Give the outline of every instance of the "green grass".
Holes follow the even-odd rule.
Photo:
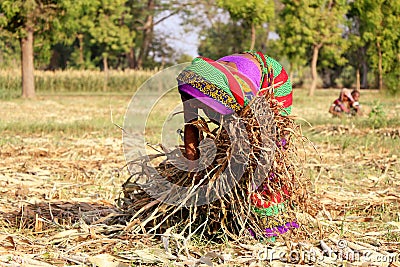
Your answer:
[[[130,92],[64,92],[57,94],[39,94],[38,98],[34,100],[15,99],[2,102],[2,110],[0,110],[0,129],[10,134],[54,133],[61,132],[78,136],[86,132],[96,131],[103,132],[116,132],[117,127],[113,125],[112,119],[117,124],[122,126],[126,110],[134,91]],[[328,108],[340,90],[318,90],[313,98],[307,97],[307,90],[296,89],[294,93],[294,103],[293,114],[307,121],[298,120],[307,136],[319,142],[331,141],[335,143],[341,143],[344,149],[362,145],[374,145],[381,140],[389,146],[393,146],[393,141],[378,137],[372,133],[350,143],[351,135],[341,137],[335,136],[329,137],[313,133],[314,128],[320,126],[343,126],[352,129],[375,129],[385,127],[400,127],[400,103],[399,98],[389,97],[376,91],[363,91],[360,101],[365,110],[372,110],[378,106],[382,114],[352,118],[333,118],[328,112]],[[155,104],[148,118],[146,132],[150,141],[157,141],[162,127],[161,123],[165,121],[179,102],[179,95],[175,91],[166,95]],[[142,108],[140,100],[135,107],[138,111]],[[174,120],[177,128],[179,123]],[[143,98],[142,103],[148,101]],[[154,92],[149,94],[158,94]]]
[[[34,100],[24,99],[17,99],[1,102],[2,109],[0,111],[0,129],[3,138],[16,135],[51,134],[55,136],[67,135],[73,137],[81,137],[88,133],[95,132],[100,136],[121,136],[121,130],[113,124],[122,125],[125,111],[131,96],[116,95],[94,96],[41,96]]]
[[[349,151],[363,151],[366,153],[378,153],[399,154],[398,148],[399,136],[385,136],[385,132],[389,133],[394,129],[399,129],[400,125],[400,98],[386,95],[377,91],[362,91],[360,101],[365,112],[364,116],[356,117],[333,118],[328,112],[329,107],[338,94],[340,90],[318,90],[313,98],[308,98],[306,90],[297,90],[295,94],[293,114],[301,118],[297,122],[302,125],[303,132],[305,136],[315,143],[336,146],[340,149],[341,153]],[[378,109],[379,113],[370,112]],[[339,129],[334,132],[333,129]]]
[[[143,83],[155,73],[155,71],[135,71],[131,70],[123,71],[109,71],[108,76],[104,72],[84,70],[80,71],[76,70],[69,70],[65,71],[35,71],[35,88],[38,95],[44,94],[77,93],[79,94],[86,93],[128,92],[129,93],[135,92]],[[0,99],[13,99],[19,97],[21,93],[21,77],[20,70],[16,69],[12,70],[0,70]]]
[[[294,90],[293,114],[294,114],[304,119],[313,126],[324,125],[341,125],[368,128],[378,128],[381,126],[392,126],[396,127],[400,126],[400,117],[399,113],[400,109],[400,97],[387,95],[383,92],[380,92],[376,90],[362,90],[361,93],[360,102],[365,113],[362,117],[356,117],[333,118],[328,112],[330,106],[334,100],[338,97],[340,90],[318,90],[314,97],[307,97],[307,90]],[[378,115],[368,116],[371,110],[375,110],[379,108],[383,112]],[[307,123],[299,121],[302,125],[307,126]],[[377,122],[373,122],[376,120],[380,120]]]
[[[73,137],[77,137],[81,136],[85,133],[91,133],[96,132],[99,136],[103,137],[107,135],[107,133],[111,133],[114,135],[113,131],[117,132],[121,132],[115,125],[100,118],[101,119],[93,119],[85,121],[77,122],[63,123],[59,123],[55,121],[39,122],[34,122],[30,123],[22,122],[0,123],[0,131],[6,135],[15,133],[32,134],[60,134],[67,135]]]
[[[351,134],[337,135],[331,136],[322,134],[318,134],[306,132],[306,136],[315,143],[334,144],[340,148],[342,153],[349,150],[366,151],[373,153],[379,153],[386,152],[390,154],[398,154],[399,152],[398,145],[400,140],[399,137],[395,138],[384,136],[373,132],[364,134],[363,135],[357,134]]]

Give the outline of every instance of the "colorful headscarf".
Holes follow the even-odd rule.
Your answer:
[[[343,88],[340,93],[339,98],[340,101],[343,101],[345,95],[346,96],[347,96],[350,101],[353,102],[354,102],[354,100],[351,94],[351,93],[350,89],[344,88]]]
[[[240,111],[244,107],[248,104],[250,100],[264,88],[274,85],[274,94],[276,99],[283,104],[282,115],[290,114],[292,102],[292,88],[289,77],[283,67],[277,61],[258,52],[248,51],[259,61],[262,72],[261,76],[255,63],[247,58],[237,55],[226,56],[216,61],[203,57],[196,57],[192,62],[192,64],[179,74],[177,78],[179,91],[187,94],[199,100],[219,113],[225,115]],[[235,63],[238,69],[236,70],[218,61],[226,61]]]

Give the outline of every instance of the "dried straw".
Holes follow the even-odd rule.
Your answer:
[[[302,147],[304,140],[300,127],[291,116],[281,114],[281,104],[274,99],[272,93],[261,96],[257,96],[237,115],[233,115],[218,127],[212,130],[212,122],[201,118],[193,123],[201,131],[203,138],[209,138],[216,144],[216,150],[210,149],[208,141],[200,149],[203,154],[216,153],[215,159],[206,168],[195,173],[186,171],[179,168],[182,161],[178,156],[183,150],[182,146],[174,150],[153,155],[149,158],[142,157],[129,163],[130,168],[135,165],[140,167],[140,171],[133,173],[123,185],[123,192],[118,202],[120,207],[128,214],[130,219],[129,230],[137,233],[160,234],[172,227],[183,235],[190,237],[197,233],[200,237],[223,234],[235,240],[245,236],[249,236],[249,232],[258,238],[265,237],[265,229],[274,227],[293,221],[297,221],[296,212],[309,209],[306,191],[309,181],[303,176],[302,165],[297,149]],[[285,210],[274,216],[261,215],[256,211],[253,198],[255,194],[265,201],[272,201],[277,194],[285,197]],[[167,186],[172,183],[185,187],[186,198],[179,198],[182,191],[173,191]],[[162,160],[164,161],[153,168],[152,162]],[[154,195],[147,192],[165,192],[169,193]],[[197,205],[208,201],[211,200],[209,204]],[[241,179],[234,179],[241,173]],[[174,201],[179,205],[168,204]],[[294,230],[290,231],[293,238]]]

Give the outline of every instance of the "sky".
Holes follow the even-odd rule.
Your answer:
[[[182,23],[182,19],[177,15],[175,15],[163,21],[155,26],[155,30],[163,33],[169,36],[168,40],[173,48],[175,48],[177,52],[181,52],[182,54],[186,54],[195,57],[199,55],[197,50],[198,44],[199,32],[198,34],[199,29],[194,29],[189,33],[185,33],[184,26],[180,24]],[[274,32],[269,32],[269,39],[277,39],[280,37]],[[162,16],[164,15],[160,14]]]
[[[168,41],[172,47],[183,54],[186,54],[194,57],[198,55],[197,47],[198,45],[198,32],[194,29],[189,33],[185,33],[184,29],[185,28],[181,25],[182,21],[178,15],[175,15],[163,21],[155,26],[155,31],[163,32],[168,37]]]

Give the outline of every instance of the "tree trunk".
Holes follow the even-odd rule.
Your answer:
[[[137,65],[135,53],[135,48],[133,47],[131,47],[129,51],[129,53],[127,53],[128,67],[131,69],[136,69],[137,67]]]
[[[155,8],[155,5],[154,0],[148,0],[147,9],[149,15],[147,15],[146,20],[143,31],[143,39],[141,47],[138,58],[137,59],[137,64],[136,68],[142,68],[143,63],[146,56],[147,56],[149,47],[152,39],[152,35],[154,24],[153,26],[154,19],[153,12]]]
[[[367,48],[363,47],[361,49],[361,63],[362,68],[361,83],[361,88],[368,88],[368,69],[367,60],[366,49]]]
[[[46,70],[49,70],[53,71],[61,67],[61,58],[60,60],[61,55],[60,54],[57,50],[58,49],[54,47],[53,46],[52,51],[49,64],[46,68]]]
[[[368,66],[366,60],[363,60],[362,65],[362,77],[361,88],[368,88]]]
[[[250,50],[253,50],[255,45],[256,35],[256,31],[254,23],[252,23],[251,26],[251,39]]]
[[[265,39],[261,44],[261,52],[265,54],[268,54],[267,48],[268,48],[269,39],[270,27],[270,23],[268,23],[266,29],[266,35]]]
[[[78,34],[78,38],[79,46],[79,64],[80,68],[83,68],[84,66],[84,47],[83,34]]]
[[[290,62],[290,68],[289,72],[290,70],[289,77],[290,81],[292,84],[293,86],[293,74],[294,76],[293,72],[294,74],[293,68],[293,64],[294,63]]]
[[[266,29],[266,35],[265,39],[264,44],[261,44],[265,46],[266,49],[268,47],[269,39],[270,27],[270,23],[268,23]],[[268,53],[267,50],[266,53]]]
[[[383,88],[383,78],[382,61],[382,53],[380,44],[378,39],[377,43],[378,53],[378,60],[379,82],[378,87],[379,85],[379,90],[382,90]]]
[[[359,91],[360,91],[360,70],[357,66],[356,75],[356,90]]]
[[[109,72],[108,63],[108,59],[107,55],[103,55],[103,60],[104,76],[103,91],[107,91],[108,78]]]
[[[312,81],[311,86],[309,92],[309,96],[313,96],[317,85],[318,74],[317,71],[317,62],[318,58],[319,50],[322,46],[322,44],[318,44],[313,46],[313,55],[311,65],[311,71]]]
[[[34,74],[34,57],[33,53],[34,35],[33,29],[29,28],[28,27],[26,36],[20,39],[21,53],[21,58],[22,86],[22,98],[31,98],[35,97]]]

